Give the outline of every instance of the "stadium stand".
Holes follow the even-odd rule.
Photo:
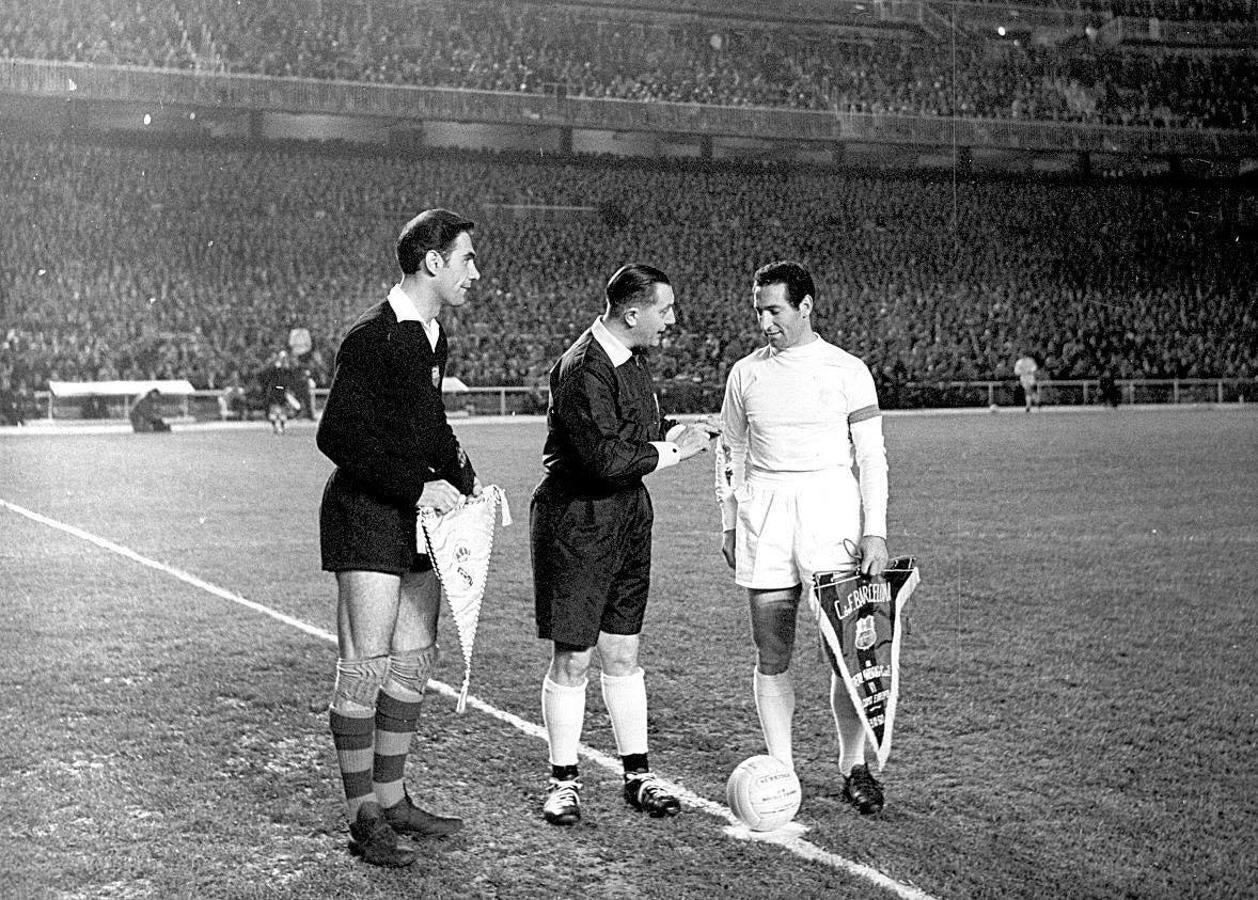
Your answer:
[[[341,331],[359,310],[380,298],[395,276],[386,249],[399,223],[416,208],[441,203],[483,221],[479,236],[486,275],[472,304],[446,323],[455,334],[450,372],[471,385],[536,385],[555,356],[597,314],[606,274],[627,260],[648,260],[671,272],[679,290],[680,326],[655,358],[663,378],[718,385],[732,362],[758,344],[746,286],[754,266],[776,256],[803,258],[820,277],[820,329],[865,358],[889,390],[908,381],[1010,377],[1014,357],[1032,347],[1052,377],[1244,377],[1258,376],[1258,252],[1244,223],[1254,221],[1255,196],[1213,183],[952,179],[696,161],[670,163],[432,151],[420,157],[360,156],[295,147],[229,147],[45,140],[0,142],[0,213],[15,226],[0,233],[0,293],[5,299],[0,382],[29,391],[54,380],[187,379],[200,389],[235,383],[265,365],[295,327],[309,328],[315,342],[304,362],[322,387]],[[493,205],[525,202],[560,208],[597,202],[601,215],[576,218],[496,216]]]
[[[775,255],[805,258],[825,285],[821,312],[833,335],[867,359],[884,384],[1007,377],[1015,356],[1033,348],[1053,378],[1255,377],[1258,373],[1258,325],[1253,301],[1256,198],[1221,185],[962,178],[956,181],[714,162],[641,163],[432,151],[410,159],[381,152],[365,167],[354,153],[289,146],[83,142],[48,138],[0,142],[0,207],[18,226],[0,236],[5,331],[0,337],[0,405],[9,420],[28,414],[30,392],[56,380],[187,379],[200,389],[245,384],[276,355],[292,327],[310,328],[316,342],[302,364],[325,386],[336,341],[350,318],[387,288],[393,265],[378,252],[413,209],[438,203],[463,209],[483,223],[487,275],[477,304],[447,323],[457,332],[451,371],[470,384],[536,386],[556,354],[594,315],[605,275],[626,259],[650,259],[678,280],[682,326],[656,356],[662,377],[699,384],[718,384],[731,362],[757,343],[746,307],[746,280],[754,263]],[[1186,51],[1102,40],[1078,23],[1127,18],[1254,24],[1256,0],[1113,0],[931,3],[963,23],[969,9],[1063,11],[1078,25],[1043,40],[979,38],[975,32],[843,26],[841,3],[830,21],[749,16],[747,2],[730,2],[727,14],[660,14],[660,5],[424,0],[159,0],[141,5],[131,0],[0,0],[0,57],[568,96],[920,116],[1255,132],[1258,54]],[[582,216],[503,214],[506,209],[585,210]]]
[[[1258,5],[1252,0],[1081,0],[1081,2],[1069,2],[1066,6],[1080,6],[1117,16],[1145,18],[1156,18],[1174,21],[1251,22],[1258,18]],[[1062,7],[1062,0],[1017,0],[1017,6],[1035,6]],[[999,0],[978,0],[978,2],[999,2]]]
[[[1025,40],[952,40],[922,31],[913,40],[870,38],[867,33],[798,23],[663,17],[645,11],[635,20],[631,6],[612,17],[606,8],[507,3],[503,0],[317,3],[313,0],[260,0],[244,5],[224,0],[166,0],[141,10],[126,0],[0,0],[0,52],[2,56],[355,81],[605,98],[864,112],[1255,131],[1258,63],[1253,53],[1148,53],[1139,46],[1110,46],[1079,31],[1046,47]],[[1143,8],[1175,15],[1243,16],[1253,22],[1253,4],[1237,0],[1219,5],[1164,0],[1093,4],[1098,11],[1135,15]]]
[[[1253,0],[1012,0],[942,0],[934,5],[940,8],[946,8],[990,5],[1009,10],[1082,10],[1101,16],[1120,16],[1140,18],[1155,18],[1172,21],[1251,22],[1258,18],[1258,3]]]

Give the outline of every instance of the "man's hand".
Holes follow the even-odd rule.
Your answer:
[[[735,548],[736,544],[736,529],[730,529],[723,532],[722,537],[722,541],[721,552],[728,566],[733,570],[736,566]]]
[[[683,430],[674,440],[681,452],[680,459],[684,460],[706,451],[709,447],[709,442],[714,435],[710,431],[710,427],[702,423],[694,423],[685,426]]]
[[[440,514],[448,512],[463,504],[464,496],[451,484],[443,479],[427,482],[419,499],[416,504],[417,508],[430,508]]]
[[[858,545],[860,573],[875,577],[881,575],[888,565],[889,557],[886,541],[882,536],[863,536]]]
[[[478,475],[474,477],[474,482],[471,495],[473,497],[480,497],[483,493],[483,487]]]
[[[721,414],[709,414],[704,416],[696,422],[697,425],[706,429],[710,437],[714,438],[720,435],[723,429]]]

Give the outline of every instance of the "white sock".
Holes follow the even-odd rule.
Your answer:
[[[867,739],[865,729],[846,689],[838,675],[832,672],[831,681],[830,700],[840,745],[840,755],[839,766],[842,774],[847,777],[854,766],[865,764],[865,747]]]
[[[542,691],[542,714],[548,737],[549,747],[549,763],[558,766],[574,766],[578,764],[578,752],[585,711],[587,681],[576,687],[568,687],[557,684],[548,676],[544,679]]]
[[[648,753],[647,720],[647,697],[645,686],[644,670],[640,668],[628,676],[610,676],[603,672],[600,677],[603,698],[610,717],[619,756]]]
[[[792,725],[795,708],[795,695],[792,678],[789,671],[774,675],[765,675],[756,668],[753,672],[753,693],[762,730],[769,754],[793,768]]]

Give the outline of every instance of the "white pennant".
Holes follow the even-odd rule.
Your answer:
[[[441,591],[455,621],[465,665],[465,674],[456,709],[464,713],[470,683],[472,654],[482,601],[486,586],[494,535],[495,515],[500,509],[503,527],[512,523],[505,492],[495,484],[484,488],[480,497],[468,498],[458,507],[442,515],[426,507],[419,510],[419,552],[429,555],[441,585]]]

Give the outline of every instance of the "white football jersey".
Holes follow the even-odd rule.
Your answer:
[[[758,474],[777,475],[835,469],[850,469],[854,461],[860,464],[862,504],[866,515],[865,533],[885,535],[887,468],[879,418],[881,414],[871,373],[862,360],[819,337],[807,344],[778,351],[766,345],[736,363],[728,376],[722,409],[723,449],[717,460],[717,493],[722,506],[724,528],[733,527],[737,486]]]

